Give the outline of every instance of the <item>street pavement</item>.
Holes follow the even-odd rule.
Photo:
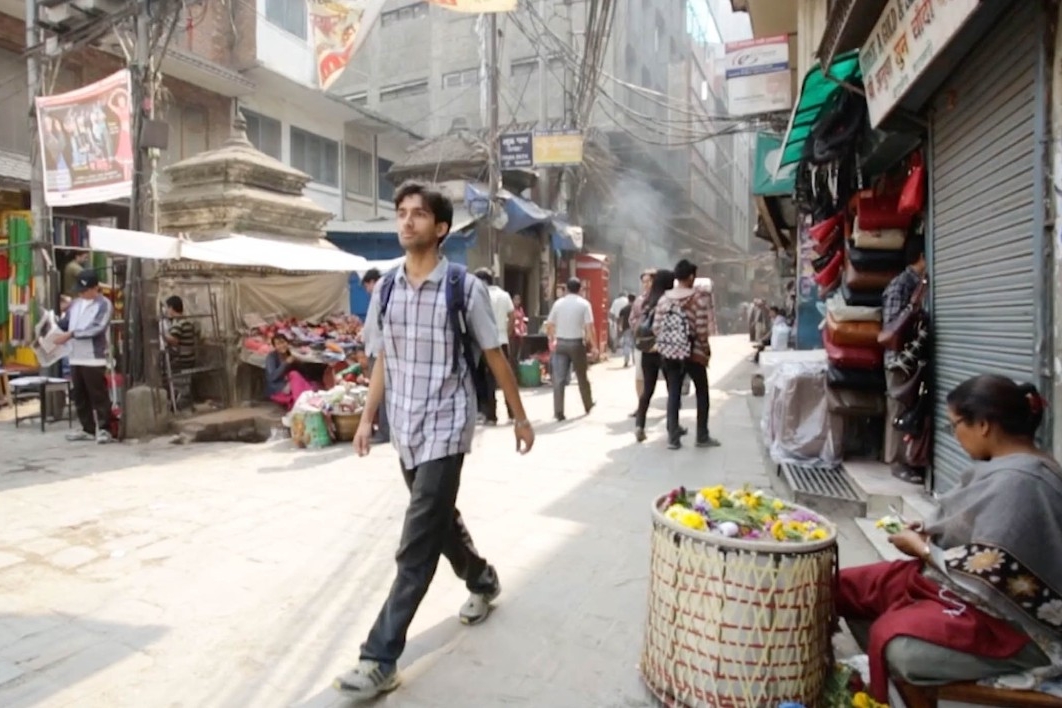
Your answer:
[[[287,706],[312,708],[347,705],[329,688],[332,677],[350,667],[394,577],[393,559],[407,496],[393,449],[381,447],[359,460],[346,445],[319,451],[296,450],[291,443],[172,445],[165,440],[107,446],[67,444],[64,425],[47,432],[2,423],[0,438],[0,706],[227,708]],[[519,706],[554,708],[654,706],[637,673],[646,600],[651,499],[677,486],[772,484],[759,442],[759,399],[750,398],[747,337],[722,337],[713,341],[711,433],[724,444],[718,449],[665,450],[662,385],[651,410],[648,442],[638,445],[633,437],[633,373],[616,359],[591,369],[596,408],[584,418],[575,386],[567,390],[568,421],[553,423],[549,388],[523,394],[539,438],[529,456],[517,456],[510,427],[481,431],[466,465],[459,505],[480,550],[499,570],[504,590],[488,623],[464,628],[455,616],[467,593],[444,561],[410,631],[402,688],[376,705],[416,708]],[[869,558],[867,546],[848,524],[842,528],[842,561]],[[684,417],[692,428],[692,398],[686,398]]]

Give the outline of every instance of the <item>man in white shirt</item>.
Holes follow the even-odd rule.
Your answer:
[[[513,333],[515,308],[511,296],[504,290],[495,284],[493,275],[489,269],[482,268],[476,271],[476,276],[486,285],[499,335],[502,350],[508,360],[509,356],[508,344]],[[487,366],[481,362],[484,369],[484,378],[486,385],[485,398],[480,403],[480,411],[487,425],[498,425],[496,395],[498,387],[495,379]],[[507,412],[510,422],[513,418],[512,411],[506,401]]]
[[[588,375],[588,351],[587,342],[590,342],[589,351],[596,355],[596,348],[594,344],[593,315],[590,303],[580,295],[581,283],[576,277],[567,282],[568,294],[555,302],[547,319],[547,333],[551,341],[555,343],[552,378],[554,397],[555,418],[559,421],[565,420],[564,409],[565,383],[572,367],[575,373],[585,411],[589,413],[594,406]]]
[[[612,303],[609,309],[609,328],[610,344],[612,351],[618,350],[621,345],[619,339],[620,335],[623,330],[620,326],[619,319],[620,311],[629,304],[628,295],[621,292]]]

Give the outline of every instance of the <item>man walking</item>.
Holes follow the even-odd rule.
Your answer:
[[[450,264],[439,252],[453,222],[453,205],[444,195],[419,183],[405,183],[396,191],[395,202],[400,242],[406,253],[405,265],[384,277],[375,287],[366,318],[379,324],[379,338],[372,353],[376,358],[363,417],[354,438],[354,447],[361,457],[370,452],[371,420],[383,401],[388,406],[394,442],[410,497],[397,556],[397,575],[377,619],[361,649],[358,666],[335,680],[334,687],[346,696],[363,702],[398,687],[397,661],[404,650],[408,629],[435,573],[441,555],[445,555],[458,577],[464,580],[471,596],[458,612],[462,622],[473,625],[486,619],[501,588],[495,569],[478,553],[455,505],[465,456],[470,450],[476,419],[475,355],[481,352],[516,416],[514,424],[517,452],[528,453],[534,442],[534,434],[523,407],[515,379],[504,354],[485,286],[458,265]]]
[[[573,368],[576,376],[585,412],[589,413],[594,406],[588,375],[588,341],[590,352],[596,356],[596,352],[592,310],[589,302],[580,296],[581,282],[576,277],[567,281],[567,294],[554,303],[547,320],[547,334],[551,340],[555,340],[554,369],[552,376],[555,417],[559,422],[566,419],[564,411],[565,383]]]
[[[509,359],[509,342],[513,334],[515,306],[511,297],[505,290],[495,284],[493,275],[489,269],[483,268],[476,271],[476,276],[483,282],[487,289],[493,314],[497,327],[503,353]],[[480,365],[484,381],[485,389],[481,409],[485,424],[493,426],[498,424],[496,396],[498,385],[485,361],[481,360]],[[513,419],[511,408],[507,402],[506,407],[509,420]]]
[[[656,269],[649,269],[642,272],[640,277],[641,287],[641,293],[635,298],[629,318],[629,325],[635,330],[641,320],[645,301],[648,295],[656,273]],[[637,398],[640,404],[645,385],[643,370],[641,364],[642,352],[635,347],[634,354],[635,386]],[[637,417],[637,407],[630,417]]]
[[[695,389],[697,409],[696,442],[697,447],[716,447],[721,443],[711,437],[708,430],[709,400],[707,365],[710,357],[711,301],[708,292],[694,287],[698,267],[684,258],[675,267],[675,287],[662,295],[657,308],[654,324],[657,336],[657,348],[662,358],[662,367],[668,382],[668,397],[667,420],[670,449],[680,449],[682,430],[679,424],[683,381],[688,375]]]
[[[376,359],[372,352],[376,351],[379,347],[379,335],[377,323],[371,319],[367,318],[362,331],[362,342],[369,360],[369,376],[371,377],[375,364]],[[387,415],[386,406],[380,406],[377,413],[376,430],[370,441],[373,444],[385,444],[390,442],[390,432]],[[371,298],[377,284],[381,278],[381,272],[375,268],[371,268],[364,273],[361,279],[362,285]]]
[[[108,332],[113,310],[111,302],[101,294],[98,278],[94,271],[82,270],[73,285],[77,295],[57,324],[64,332],[56,341],[60,343],[72,342],[69,360],[71,371],[72,394],[82,430],[68,435],[68,441],[95,441],[101,445],[114,440],[107,429],[111,413],[111,402],[106,380],[106,370],[108,350]]]

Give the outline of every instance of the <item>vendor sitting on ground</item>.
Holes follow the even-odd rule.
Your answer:
[[[911,685],[931,685],[1023,673],[1038,667],[1062,668],[1062,656],[1049,655],[1062,637],[1062,467],[1035,446],[1034,437],[1043,417],[1044,400],[1032,385],[1019,385],[1002,376],[981,375],[961,383],[947,397],[947,420],[960,445],[975,460],[956,488],[941,497],[939,508],[923,525],[915,523],[888,538],[891,544],[914,560],[886,562],[841,570],[837,608],[858,638],[867,629],[872,697],[886,702],[888,670]]]
[[[303,366],[291,350],[290,342],[285,336],[278,334],[272,338],[273,350],[267,355],[265,363],[265,394],[272,401],[290,411],[303,392],[320,389],[320,383],[309,371],[310,367]]]

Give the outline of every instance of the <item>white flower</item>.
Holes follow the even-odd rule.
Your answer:
[[[1058,599],[1054,599],[1041,605],[1037,613],[1038,618],[1050,624],[1056,626],[1062,626],[1062,600]]]

